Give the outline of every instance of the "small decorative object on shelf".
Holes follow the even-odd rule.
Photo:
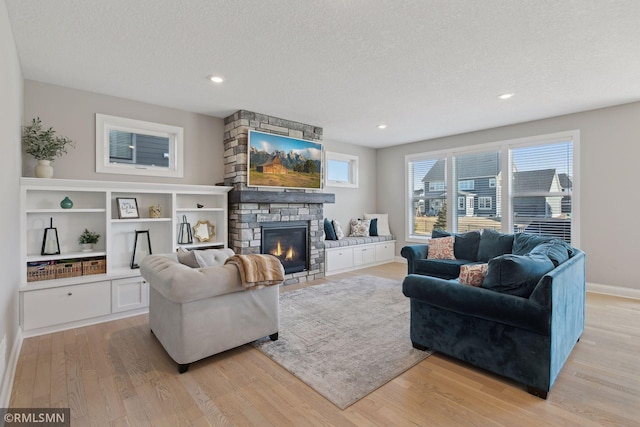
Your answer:
[[[89,252],[93,250],[93,245],[99,242],[100,234],[92,232],[87,229],[85,229],[78,239],[78,241],[82,246],[82,252]]]
[[[159,218],[161,217],[162,209],[160,205],[151,205],[153,206],[149,206],[149,217],[152,218]]]
[[[71,209],[73,206],[73,201],[68,198],[70,197],[66,196],[65,197],[60,203],[61,208],[66,209]]]
[[[193,228],[193,236],[201,242],[205,242],[210,241],[213,236],[215,236],[215,226],[211,224],[208,220],[199,220]]]
[[[199,209],[204,207],[204,205],[199,203],[196,204],[197,208],[199,208]]]
[[[139,268],[142,260],[148,255],[152,254],[149,230],[136,230],[135,233],[134,245],[132,257],[130,265],[131,269],[135,269]]]
[[[193,238],[190,224],[187,221],[186,215],[182,215],[182,223],[180,224],[180,228],[178,240],[178,244],[189,244],[193,243]]]
[[[132,219],[139,218],[137,202],[137,198],[116,198],[117,205],[118,209],[118,219]]]
[[[51,126],[48,130],[43,130],[41,120],[38,118],[32,120],[31,124],[27,126],[23,126],[22,135],[22,142],[25,146],[25,152],[31,155],[37,160],[38,164],[35,169],[35,176],[39,178],[51,178],[53,175],[53,168],[49,163],[57,157],[67,153],[67,146],[75,147],[75,143],[67,137],[61,136],[55,136],[55,132]]]
[[[50,227],[45,228],[41,251],[41,255],[55,255],[60,254],[59,240],[58,239],[57,229],[53,227],[53,219],[51,216],[50,221]]]

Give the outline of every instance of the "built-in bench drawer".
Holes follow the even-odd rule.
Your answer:
[[[352,268],[354,264],[353,263],[353,248],[347,247],[343,248],[339,248],[331,249],[326,250],[326,269],[332,271],[336,271],[338,270]]]
[[[52,288],[25,292],[23,294],[23,329],[27,330],[106,315],[111,313],[111,281],[104,281],[85,284]]]

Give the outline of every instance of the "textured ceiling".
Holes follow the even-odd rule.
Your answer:
[[[389,1],[353,0],[6,0],[24,78],[220,117],[245,109],[323,127],[326,140],[381,147],[477,130],[640,100],[640,0],[569,0],[403,0]],[[213,85],[206,77],[217,73],[226,79],[222,85]],[[517,95],[506,101],[498,100],[497,95],[511,91]],[[376,128],[381,122],[389,126],[384,131]]]

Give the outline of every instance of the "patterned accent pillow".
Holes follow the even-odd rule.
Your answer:
[[[369,237],[370,235],[369,230],[370,232],[370,224],[371,220],[351,219],[350,224],[351,233],[350,233],[349,237]]]
[[[458,280],[460,284],[468,285],[476,287],[480,287],[483,282],[488,270],[488,263],[481,264],[463,265],[460,268],[460,274]]]
[[[333,221],[333,225],[337,240],[340,240],[344,238],[346,236],[345,235],[339,222],[340,221],[334,220]]]
[[[433,238],[429,240],[428,245],[428,254],[427,259],[434,259],[455,260],[454,251],[454,236],[448,236],[450,237]]]

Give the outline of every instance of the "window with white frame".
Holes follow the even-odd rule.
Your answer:
[[[492,197],[479,197],[478,200],[478,209],[481,209],[488,210],[492,209]]]
[[[446,211],[447,230],[454,232],[463,232],[473,229],[492,227],[506,233],[524,232],[561,238],[579,248],[578,221],[579,176],[578,165],[579,131],[568,131],[555,134],[504,141],[457,149],[406,156],[407,175],[409,192],[407,199],[407,241],[419,241],[429,237],[439,207],[446,208],[447,202],[458,208]],[[457,182],[452,192],[447,192],[446,182]],[[419,199],[422,209],[412,209]],[[473,190],[469,189],[469,180],[474,182]]]
[[[458,182],[458,190],[461,191],[467,191],[474,190],[475,185],[475,181],[473,180],[461,180],[459,181]]]
[[[336,153],[327,151],[325,155],[326,162],[325,185],[333,187],[345,187],[358,188],[358,156]]]

